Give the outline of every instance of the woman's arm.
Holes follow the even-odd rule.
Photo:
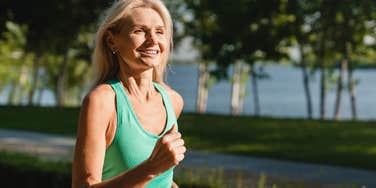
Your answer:
[[[179,163],[184,157],[185,148],[180,133],[175,131],[176,126],[158,141],[149,159],[135,167],[109,180],[102,182],[102,170],[106,146],[106,131],[110,123],[114,113],[116,113],[115,108],[115,95],[109,86],[104,85],[99,87],[89,94],[84,100],[81,110],[77,136],[77,140],[75,150],[75,155],[72,168],[72,188],[111,188],[143,187],[152,179],[166,170]]]

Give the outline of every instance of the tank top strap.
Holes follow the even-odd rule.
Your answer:
[[[123,94],[123,89],[121,84],[119,80],[117,79],[111,79],[113,80],[108,80],[107,83],[111,86],[115,93],[116,97],[116,102],[117,106],[119,102],[119,105],[122,105],[127,103],[123,103],[127,101],[126,97]],[[118,108],[120,107],[122,106],[118,106]]]
[[[177,122],[173,106],[172,105],[171,101],[169,97],[169,96],[164,88],[159,84],[155,82],[153,82],[154,87],[159,91],[162,96],[163,102],[164,102],[167,113],[172,123],[177,125]],[[167,127],[167,130],[171,129],[169,128],[171,127]],[[167,124],[170,125],[171,123]]]
[[[116,93],[120,92],[121,90],[120,81],[117,79],[110,79],[112,80],[108,80],[107,83],[108,84],[110,85],[115,92]]]
[[[116,114],[117,118],[117,125],[114,138],[111,144],[112,146],[112,144],[117,142],[119,135],[119,130],[121,130],[121,127],[123,123],[124,108],[125,109],[123,105],[127,104],[127,100],[124,96],[122,90],[122,86],[119,80],[115,78],[107,81],[107,85],[108,83],[114,91],[115,93]]]

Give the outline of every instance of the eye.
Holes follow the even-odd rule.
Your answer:
[[[164,31],[162,30],[157,30],[156,33],[159,34],[163,35],[164,33]]]
[[[133,31],[135,32],[133,33],[141,33],[145,31],[141,29],[137,29]]]

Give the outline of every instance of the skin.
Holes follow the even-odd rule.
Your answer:
[[[84,99],[81,110],[78,128],[77,139],[73,164],[72,188],[118,188],[143,187],[155,177],[172,167],[178,165],[184,158],[184,154],[186,150],[183,140],[175,125],[158,141],[150,157],[142,163],[135,167],[109,180],[102,182],[101,176],[105,153],[106,148],[110,145],[114,137],[117,123],[116,118],[115,93],[108,84],[102,84],[93,89]],[[106,40],[108,47],[115,51],[120,63],[120,71],[118,75],[129,98],[138,119],[145,130],[152,134],[157,135],[161,134],[165,128],[167,118],[161,95],[152,85],[153,67],[158,66],[161,62],[162,54],[166,53],[169,48],[169,44],[166,35],[163,20],[157,12],[149,8],[134,8],[121,31],[115,34],[108,32]],[[162,87],[167,91],[175,112],[176,117],[179,117],[183,107],[183,99],[178,93],[161,82]],[[173,187],[178,187],[173,181]]]

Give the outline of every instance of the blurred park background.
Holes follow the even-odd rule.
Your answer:
[[[166,82],[183,96],[185,101],[184,112],[179,121],[188,146],[194,150],[228,153],[251,157],[255,156],[275,159],[350,167],[375,171],[376,167],[376,85],[376,1],[364,0],[207,0],[164,0],[174,20],[174,48],[166,74]],[[95,0],[42,0],[30,1],[0,0],[0,128],[31,131],[69,136],[74,136],[81,101],[92,85],[91,55],[93,48],[96,27],[103,12],[112,2]],[[9,159],[18,158],[3,151],[2,171],[14,169]],[[200,182],[200,186],[219,187],[218,183],[213,185]],[[188,182],[187,187],[199,186]]]

